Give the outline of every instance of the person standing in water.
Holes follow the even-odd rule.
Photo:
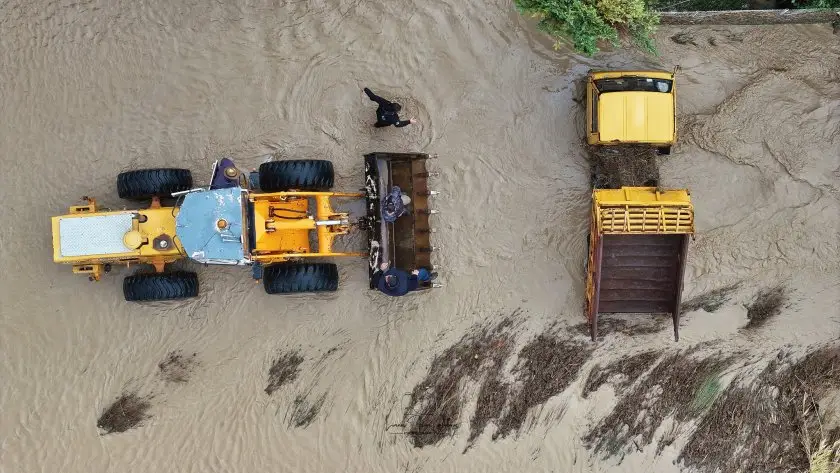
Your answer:
[[[417,122],[413,118],[408,120],[400,120],[398,113],[401,109],[401,105],[387,100],[374,94],[369,88],[365,87],[364,91],[371,101],[377,102],[378,106],[376,113],[377,117],[377,122],[373,125],[376,127],[385,127],[393,125],[396,127],[403,127]]]

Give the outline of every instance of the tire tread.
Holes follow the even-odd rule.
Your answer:
[[[264,270],[263,279],[265,291],[270,294],[302,293],[309,292],[332,292],[337,290],[339,278],[337,266],[331,263],[285,263],[268,266]]]
[[[172,193],[191,189],[193,182],[191,173],[188,169],[172,168],[159,168],[157,169],[144,169],[124,172],[119,174],[117,178],[117,186],[119,197],[124,199],[141,200],[156,197],[169,197]]]
[[[334,184],[334,168],[332,162],[324,160],[285,160],[281,161],[273,161],[261,164],[259,170],[259,184],[262,191],[267,192],[277,192],[293,190],[306,191],[325,191],[331,189]]]
[[[123,292],[126,301],[156,301],[181,299],[194,297],[198,295],[199,286],[197,274],[193,272],[178,271],[166,273],[143,273],[125,277],[123,284]]]

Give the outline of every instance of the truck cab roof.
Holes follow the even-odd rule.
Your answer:
[[[626,143],[666,143],[672,141],[674,133],[674,105],[673,98],[670,94],[657,92],[631,92],[613,92],[601,94],[599,98],[598,116],[600,140],[610,142],[614,141]]]
[[[676,141],[675,106],[675,85],[673,73],[657,71],[610,71],[610,72],[591,72],[587,84],[587,134],[589,144],[606,145],[626,143],[648,143],[656,145],[670,145]]]

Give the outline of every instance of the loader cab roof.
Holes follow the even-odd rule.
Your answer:
[[[213,264],[229,264],[234,265],[247,263],[243,232],[244,224],[243,189],[239,187],[231,187],[189,193],[185,195],[176,219],[176,234],[185,251],[186,256],[200,263]]]

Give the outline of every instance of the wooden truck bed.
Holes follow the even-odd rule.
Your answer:
[[[587,315],[593,340],[597,339],[599,314],[612,313],[670,314],[673,320],[675,340],[679,339],[678,331],[680,304],[689,238],[693,233],[693,211],[687,191],[659,191],[655,188],[624,188],[613,190],[596,190],[593,199],[593,214],[589,242],[589,254],[587,276]]]

